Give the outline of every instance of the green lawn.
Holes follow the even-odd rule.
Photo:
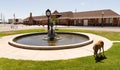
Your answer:
[[[106,31],[98,31],[94,30],[96,31],[90,30],[79,30],[67,29],[60,29],[57,31],[68,32],[80,32],[91,33],[103,36],[111,40],[120,40],[120,32],[116,32]]]
[[[101,62],[95,63],[94,57],[92,56],[85,57],[73,59],[67,60],[50,61],[30,61],[20,60],[16,60],[4,58],[0,58],[0,70],[120,70],[120,59],[119,61],[120,55],[119,57],[120,53],[120,43],[114,43],[112,47],[113,48],[110,48],[107,52],[106,50],[105,54],[107,58],[107,59],[102,60]],[[91,33],[103,36],[111,40],[120,40],[120,32],[107,32],[103,31],[97,32],[99,31],[82,30],[71,30],[59,29],[58,31],[80,32],[84,32]],[[14,31],[7,33],[9,32],[2,32],[1,31],[0,36],[4,36],[9,35],[22,33],[37,32],[42,31],[42,32],[45,30],[41,30],[35,29],[37,30],[25,30],[15,31],[14,33]]]
[[[24,30],[12,31],[0,32],[0,36],[2,36],[13,35],[18,34],[28,33],[37,32],[44,32],[46,30],[42,29],[30,29],[28,30]]]

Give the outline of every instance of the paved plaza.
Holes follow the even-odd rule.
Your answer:
[[[25,60],[64,60],[69,59],[82,57],[89,56],[93,55],[93,50],[92,48],[94,43],[99,40],[103,40],[105,44],[104,47],[105,45],[105,51],[109,49],[111,46],[112,48],[113,41],[111,41],[101,36],[96,35],[87,33],[84,34],[86,34],[92,38],[93,40],[93,44],[92,44],[82,47],[70,49],[58,50],[30,50],[18,48],[14,47],[9,45],[8,42],[9,40],[16,36],[16,35],[5,36],[0,38],[0,58],[3,58],[16,59],[20,60],[18,59]],[[92,30],[101,30],[106,31],[104,30],[109,31],[113,31],[120,32],[120,27],[82,27],[76,26],[78,27],[72,26],[58,26],[58,28],[74,29]],[[0,30],[1,32],[4,31],[16,30],[27,29],[42,28],[46,28],[46,25],[45,27],[39,26],[31,26],[19,25],[14,25],[14,27],[16,26],[16,29],[11,28],[11,25],[4,24],[0,24]]]

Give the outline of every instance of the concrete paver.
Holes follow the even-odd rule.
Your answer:
[[[93,41],[94,41],[93,44],[88,45],[83,47],[68,49],[60,50],[30,50],[18,48],[11,46],[8,44],[8,41],[15,36],[17,35],[6,36],[1,38],[0,41],[0,57],[8,58],[10,59],[14,59],[29,60],[44,60],[42,61],[49,60],[65,60],[75,58],[83,57],[93,55],[93,50],[92,48],[94,43],[99,40],[103,40],[105,44],[104,47],[105,45],[105,51],[109,49],[112,45],[112,42],[109,40],[103,37],[97,35],[85,33],[86,34],[92,37]]]

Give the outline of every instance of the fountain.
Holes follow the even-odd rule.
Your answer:
[[[86,45],[91,44],[93,41],[88,35],[81,33],[65,32],[55,32],[55,29],[52,27],[54,27],[53,23],[50,23],[51,12],[48,8],[46,11],[46,15],[48,18],[48,25],[47,32],[39,33],[33,33],[20,35],[16,37],[15,37],[8,42],[11,45],[18,48],[28,49],[35,50],[51,50],[66,49],[73,48],[82,47]],[[57,18],[61,16],[61,14],[56,14],[52,16],[58,17]]]
[[[51,12],[48,8],[46,11],[46,15],[48,18],[48,40],[50,41],[54,41],[56,38],[55,30],[53,28],[53,23],[50,23],[49,20],[50,15],[51,17]],[[60,14],[58,14],[54,13],[53,15],[52,13],[52,17],[58,18],[62,15]]]
[[[51,23],[51,26],[49,30],[48,31],[48,40],[50,41],[54,41],[56,36],[55,34],[55,30],[53,28],[53,23]]]

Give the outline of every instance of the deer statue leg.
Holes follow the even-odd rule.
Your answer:
[[[104,56],[104,47],[102,47],[103,54]]]
[[[104,42],[102,41],[100,41],[101,45],[101,48],[104,56]]]

